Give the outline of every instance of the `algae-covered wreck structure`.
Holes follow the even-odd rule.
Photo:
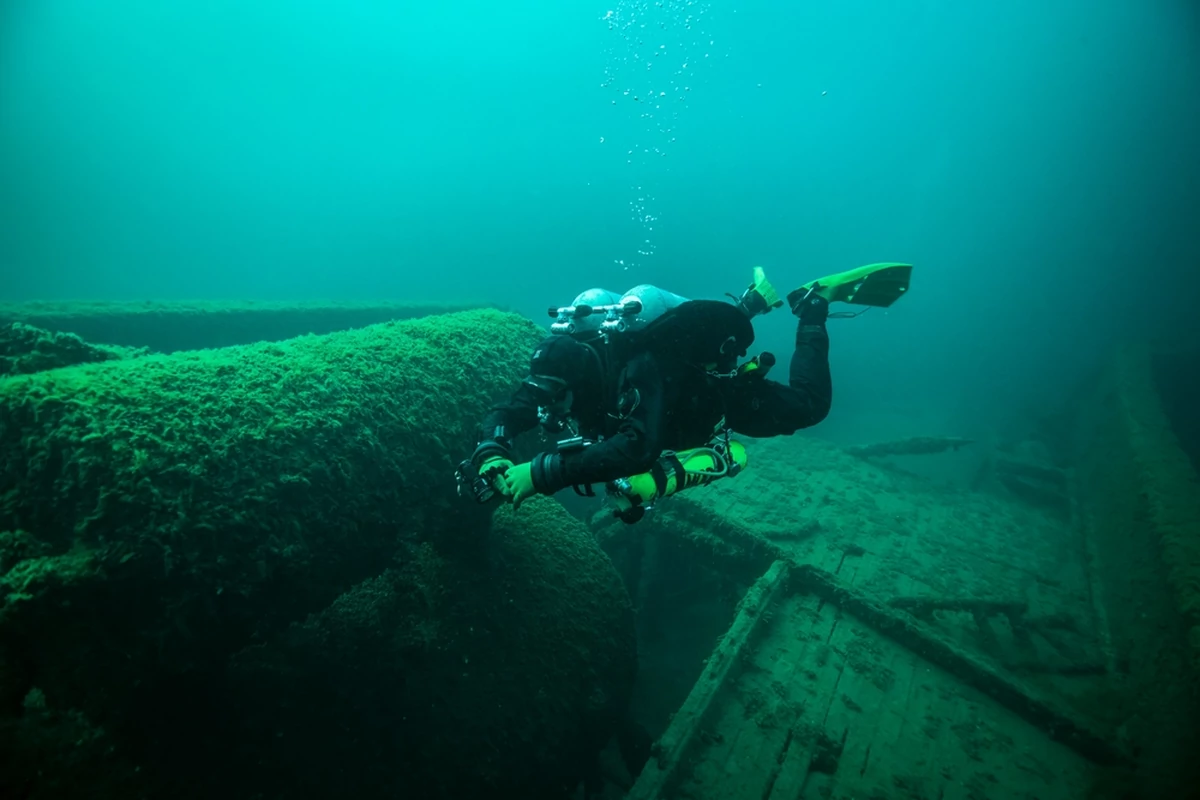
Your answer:
[[[589,770],[631,693],[635,667],[634,616],[618,575],[584,527],[552,503],[490,517],[455,500],[453,457],[472,446],[472,427],[487,406],[520,377],[536,327],[514,315],[479,310],[231,348],[148,355],[9,377],[0,383],[0,776],[5,796],[485,796],[560,796]]]
[[[523,376],[539,326],[502,311],[376,308],[353,320],[336,308],[270,309],[261,329],[242,305],[237,341],[209,336],[223,311],[205,310],[183,341],[168,328],[196,310],[118,306],[107,328],[93,307],[9,310],[9,375],[0,378],[0,795],[32,797],[453,797],[734,799],[1186,797],[1196,783],[1200,528],[1195,353],[1127,347],[1079,391],[1042,440],[997,447],[947,436],[841,447],[804,437],[749,443],[745,474],[669,499],[637,525],[618,524],[591,500],[537,498],[515,512],[458,498],[452,477],[483,411]],[[973,479],[944,485],[905,470],[905,459],[975,458]],[[633,717],[657,740],[642,771],[618,754],[613,735]]]

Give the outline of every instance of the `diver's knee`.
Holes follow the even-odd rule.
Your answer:
[[[831,395],[827,394],[823,394],[820,396],[814,396],[812,406],[812,420],[811,425],[817,424],[825,419],[831,411],[832,401]]]
[[[796,406],[789,415],[789,425],[792,429],[789,433],[794,433],[799,430],[817,425],[827,417],[831,409],[831,398],[801,389],[796,389]]]

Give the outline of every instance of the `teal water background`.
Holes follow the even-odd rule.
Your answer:
[[[536,317],[591,285],[620,291],[646,281],[691,297],[740,292],[759,263],[784,292],[799,282],[873,261],[916,263],[912,295],[891,309],[834,325],[835,413],[905,416],[915,432],[963,433],[982,418],[997,427],[1050,409],[1123,338],[1194,336],[1200,194],[1200,16],[1193,4],[1169,0],[794,3],[762,0],[694,2],[325,3],[305,2],[9,0],[0,7],[0,299],[479,299],[509,304]],[[788,353],[793,322],[782,313],[761,320],[760,341],[781,355]]]

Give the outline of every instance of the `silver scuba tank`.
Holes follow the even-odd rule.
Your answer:
[[[549,315],[556,320],[551,325],[551,332],[557,334],[566,334],[586,340],[600,336],[602,332],[601,327],[609,315],[609,310],[619,307],[621,298],[620,294],[601,288],[592,288],[579,293],[569,306],[549,308]]]
[[[570,306],[549,308],[549,315],[555,320],[550,327],[552,333],[569,335],[586,340],[623,332],[638,332],[668,311],[688,301],[688,299],[649,284],[641,284],[621,295],[601,288],[590,289],[578,294]]]
[[[633,306],[628,301],[632,298],[640,302],[640,310],[622,315],[625,326],[620,329],[636,333],[666,312],[687,301],[688,299],[649,284],[641,284],[627,291],[620,300],[623,306]]]

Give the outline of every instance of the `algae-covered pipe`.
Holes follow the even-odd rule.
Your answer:
[[[562,798],[592,770],[595,757],[609,741],[630,698],[637,664],[634,612],[618,573],[584,526],[552,500],[537,497],[516,511],[501,505],[480,558],[465,557],[460,547],[438,554],[428,543],[408,549],[403,563],[353,587],[327,607],[269,641],[231,656],[223,709],[235,709],[229,736],[205,737],[188,748],[189,764],[171,772],[202,788],[199,797],[327,797],[456,799],[463,798]],[[222,728],[194,717],[188,732]],[[154,753],[144,760],[161,764],[166,760]],[[160,796],[179,798],[171,785]]]
[[[0,687],[0,705],[12,706],[34,681],[55,683],[70,702],[86,703],[81,683],[103,681],[105,669],[126,680],[130,664],[153,663],[156,669],[185,670],[201,665],[326,605],[344,589],[386,567],[399,537],[420,539],[448,526],[464,527],[453,485],[453,466],[473,445],[473,428],[489,404],[507,393],[526,368],[529,350],[542,334],[535,324],[513,314],[477,310],[271,343],[81,366],[0,380],[0,654],[7,665]],[[59,664],[88,660],[87,678]]]
[[[55,332],[16,322],[5,325],[0,322],[0,377],[21,374],[28,374],[46,370],[89,363],[95,363],[134,357],[145,354],[144,350],[93,344],[85,341],[75,334]]]
[[[267,302],[201,301],[89,302],[63,302],[0,303],[0,324],[23,323],[51,331],[75,334],[90,342],[167,352],[228,347],[264,341],[280,341],[311,333],[323,334],[397,320],[403,320],[486,307],[495,308],[493,303],[473,302],[436,303],[360,302]]]

